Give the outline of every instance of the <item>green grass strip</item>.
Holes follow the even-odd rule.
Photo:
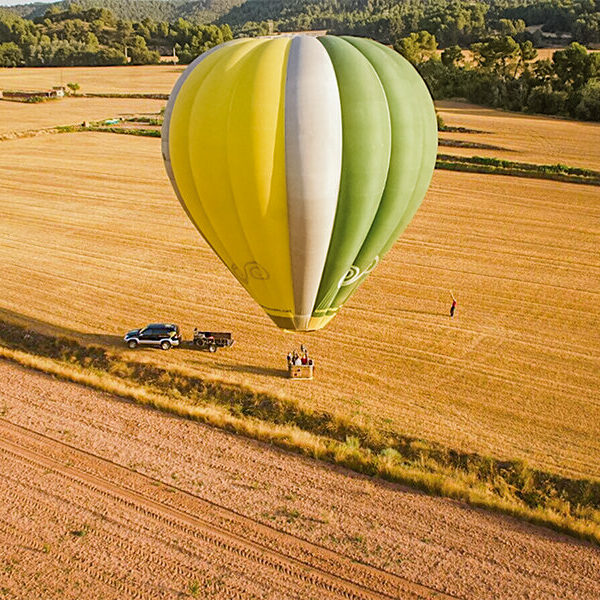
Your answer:
[[[140,129],[113,127],[95,126],[91,126],[87,128],[82,128],[83,131],[91,131],[111,133],[147,137],[161,138],[161,131],[154,129]]]
[[[71,97],[94,98],[126,98],[149,99],[169,100],[169,94],[159,93],[153,93],[133,92],[131,93],[79,93],[71,94]]]
[[[451,126],[443,124],[438,124],[438,131],[443,132],[461,133],[474,134],[485,134],[490,132],[485,131],[456,126]]]
[[[473,142],[461,140],[457,140],[442,138],[438,139],[438,146],[455,147],[474,149],[489,150],[509,152],[513,152],[510,150],[502,147],[484,143]]]

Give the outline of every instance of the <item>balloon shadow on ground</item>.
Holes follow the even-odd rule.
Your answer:
[[[71,328],[56,325],[6,309],[0,308],[0,322],[16,325],[25,328],[24,336],[28,336],[27,330],[39,334],[72,339],[85,344],[92,344],[108,348],[115,348],[120,350],[129,351],[123,340],[123,335],[99,333],[84,333]],[[246,364],[235,364],[224,362],[213,362],[215,367],[224,371],[245,373],[270,377],[287,377],[287,370]],[[195,346],[191,340],[184,340],[179,348],[196,352],[202,352],[212,356],[207,349]],[[163,352],[155,346],[139,346],[130,352],[141,353]]]
[[[278,377],[287,378],[288,373],[286,369],[282,369],[267,367],[263,367],[255,365],[222,363],[215,363],[214,366],[225,371],[244,373],[274,377]]]
[[[76,333],[77,337],[80,337],[86,341],[93,343],[99,344],[105,346],[125,348],[126,347],[123,338],[123,336],[106,334],[94,334]]]
[[[128,350],[123,338],[126,332],[125,330],[120,334],[92,333],[85,333],[72,328],[53,324],[42,320],[12,311],[6,309],[0,308],[0,321],[4,321],[8,324],[14,324],[36,333],[48,335],[56,337],[63,337],[76,340],[86,344],[92,344],[110,348],[116,348],[122,350]],[[182,341],[179,348],[188,350],[203,351],[207,352],[207,348],[200,348],[194,345],[193,341],[189,339]],[[138,345],[134,352],[139,352],[156,351],[157,347],[149,345]],[[24,335],[28,335],[27,330]]]

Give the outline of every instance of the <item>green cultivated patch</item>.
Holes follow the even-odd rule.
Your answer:
[[[545,179],[600,186],[600,172],[587,169],[567,166],[562,164],[546,165],[518,162],[495,158],[474,156],[468,157],[440,154],[439,153],[435,167],[439,169],[471,172],[487,174],[497,174],[521,177]]]
[[[145,363],[138,363],[100,346],[82,344],[74,339],[43,334],[6,321],[0,321],[0,342],[5,346],[38,358],[21,363],[113,393],[167,412],[210,424],[372,476],[412,486],[428,493],[451,497],[508,514],[573,535],[600,543],[600,480],[575,479],[535,469],[520,460],[502,460],[473,453],[468,453],[393,431],[360,424],[348,416],[317,410],[301,405],[295,400],[282,398],[224,382],[206,380],[198,376]],[[10,349],[3,354],[11,358]]]
[[[99,126],[93,125],[84,129],[83,127],[79,130],[86,131],[93,131],[140,136],[161,138],[161,131],[154,129],[122,128],[121,127]]]
[[[159,93],[144,93],[140,92],[124,93],[107,93],[87,93],[71,94],[75,97],[91,98],[89,97],[102,98],[125,98],[148,99],[169,100],[169,94]]]
[[[438,146],[455,147],[475,149],[492,150],[503,151],[508,152],[512,152],[512,150],[498,146],[490,144],[459,140],[440,138],[438,141]]]

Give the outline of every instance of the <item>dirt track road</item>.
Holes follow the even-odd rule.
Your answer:
[[[0,361],[0,598],[12,600],[46,599],[209,598],[455,598],[483,600],[487,598],[590,599],[600,597],[600,551],[589,545],[506,518],[362,477],[188,421],[147,409]]]

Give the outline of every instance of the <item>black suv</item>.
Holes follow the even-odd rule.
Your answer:
[[[124,340],[128,347],[133,349],[140,345],[157,346],[164,350],[168,350],[173,346],[179,346],[182,340],[178,326],[173,324],[150,324],[143,328],[131,330],[124,336]]]

